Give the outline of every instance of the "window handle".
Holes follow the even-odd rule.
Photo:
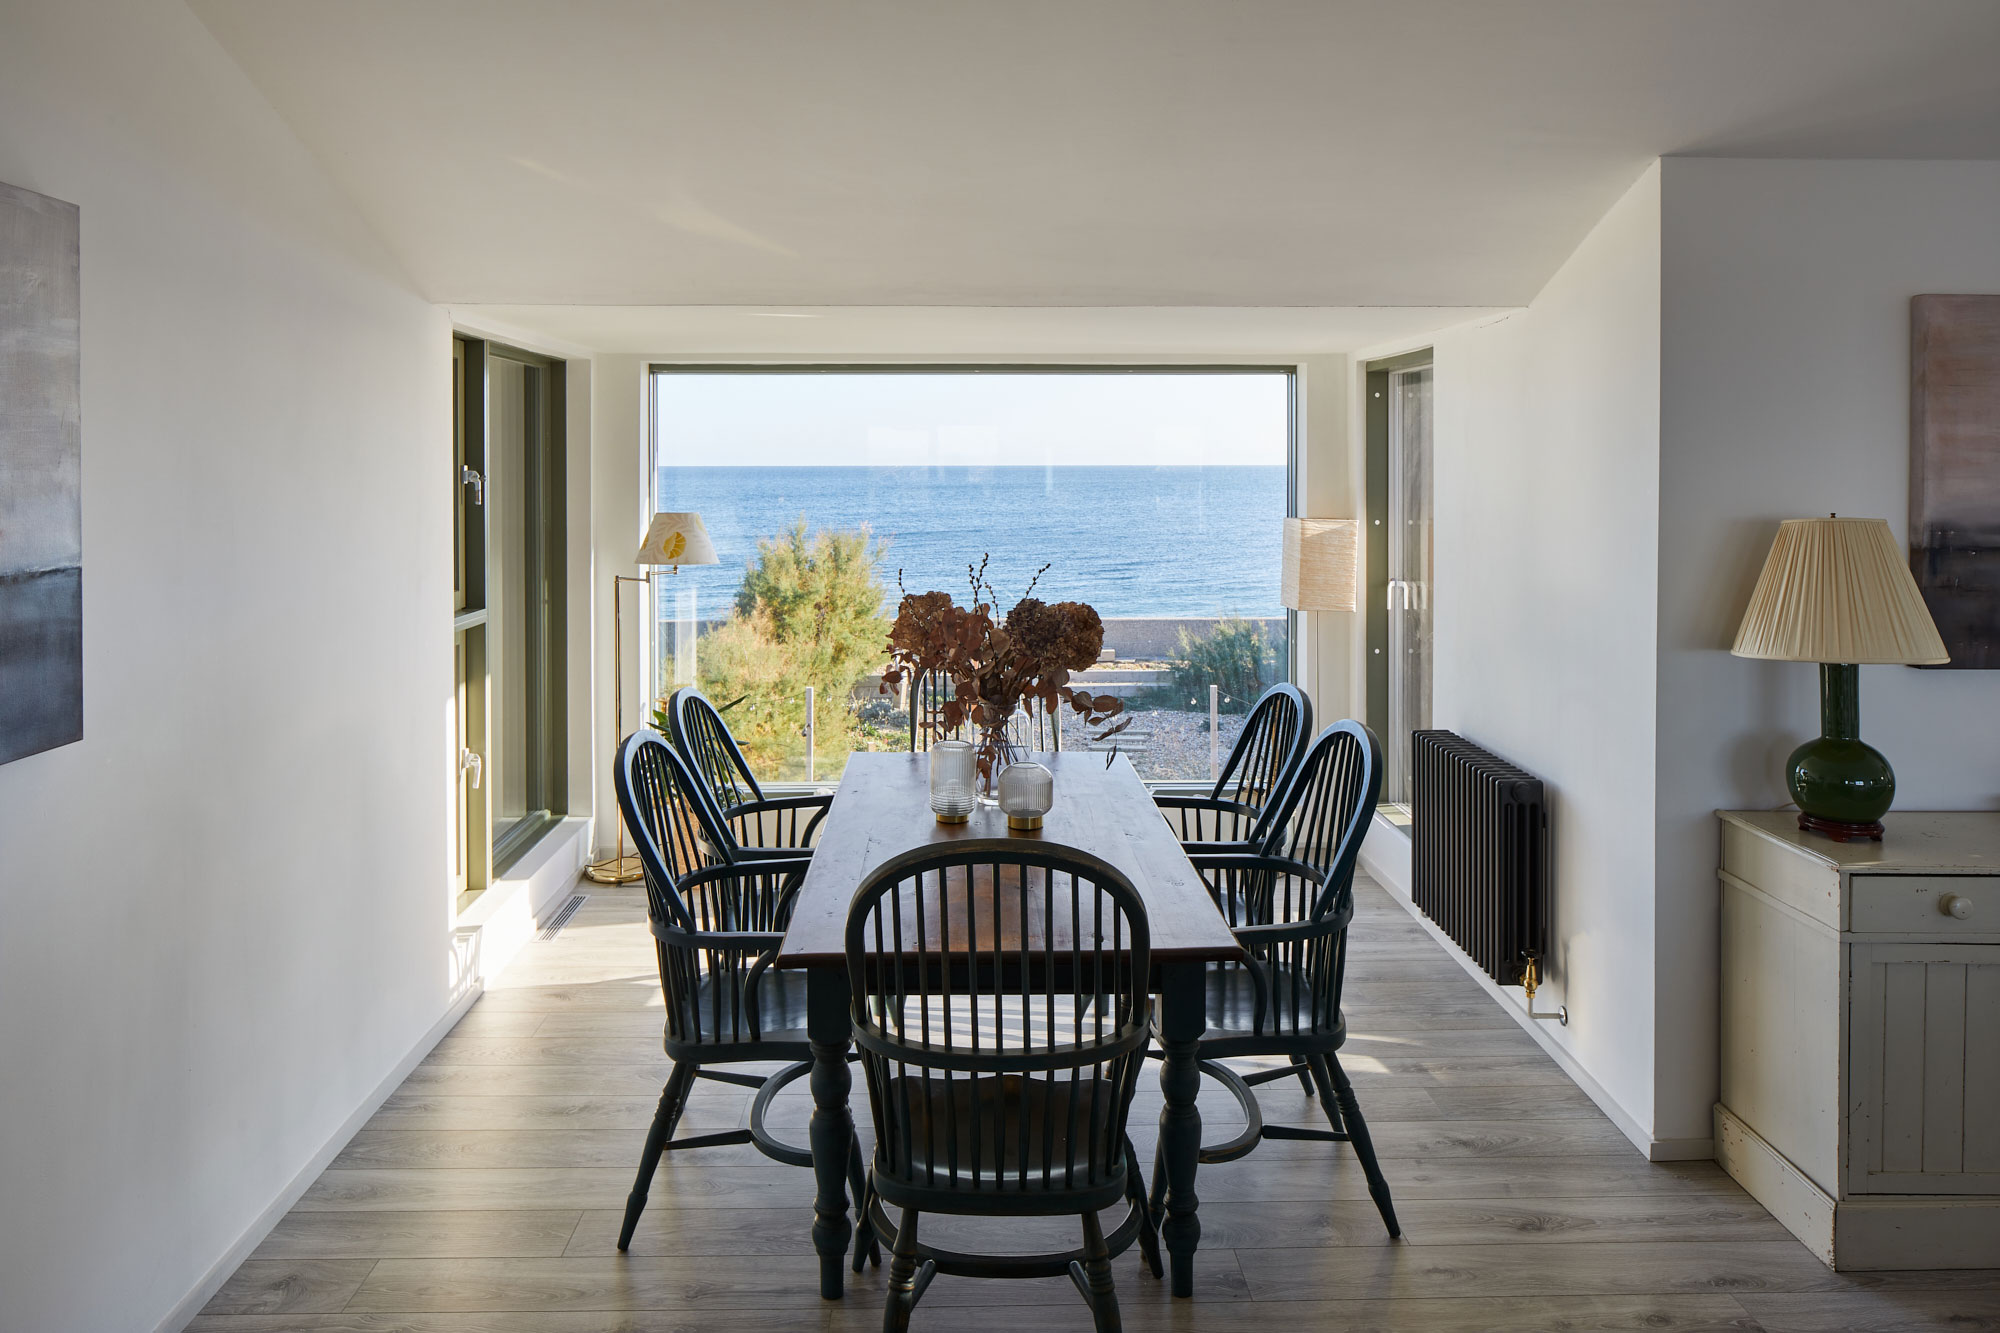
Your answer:
[[[1409,584],[1404,579],[1387,579],[1385,597],[1385,609],[1393,611],[1397,609],[1397,594],[1400,590],[1403,594],[1403,609],[1409,609]]]
[[[476,790],[480,788],[483,777],[483,758],[468,748],[462,748],[460,760],[460,774],[471,773],[471,787]]]
[[[461,468],[461,484],[470,486],[474,488],[473,504],[483,506],[484,498],[484,476],[479,472],[468,465]]]

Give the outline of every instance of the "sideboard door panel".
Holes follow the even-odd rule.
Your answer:
[[[2000,945],[1855,944],[1851,948],[1849,1191],[1856,1193],[2000,1193],[2000,1129],[1979,1108],[1991,1108],[2000,1085]]]

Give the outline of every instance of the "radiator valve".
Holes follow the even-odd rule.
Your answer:
[[[1554,1012],[1537,1012],[1534,1006],[1536,993],[1540,984],[1538,951],[1528,950],[1523,952],[1525,960],[1521,983],[1526,997],[1528,1016],[1538,1020],[1554,1020],[1563,1026],[1567,1026],[1568,1018],[1566,1005],[1559,1005]]]

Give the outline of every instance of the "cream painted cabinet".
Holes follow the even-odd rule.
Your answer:
[[[2000,815],[1982,812],[1891,814],[1883,843],[1842,844],[1799,831],[1791,812],[1727,812],[1721,815],[1721,1097],[1716,1114],[1717,1160],[1827,1262],[1839,1269],[2000,1267]]]

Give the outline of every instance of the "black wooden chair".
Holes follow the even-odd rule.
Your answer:
[[[619,747],[614,770],[615,793],[641,862],[666,1011],[664,1047],[673,1064],[644,1144],[636,1182],[627,1203],[617,1248],[627,1249],[664,1151],[750,1142],[773,1160],[809,1168],[811,1150],[778,1142],[765,1129],[766,1114],[776,1092],[811,1069],[804,974],[772,968],[807,859],[732,861],[727,837],[692,770],[658,733],[641,729]],[[677,1139],[672,1136],[698,1077],[756,1089],[747,1128]],[[789,1062],[768,1078],[715,1066],[770,1061]],[[856,1255],[879,1250],[864,1221],[856,1241]],[[864,1182],[858,1148],[849,1167],[857,1194]]]
[[[697,688],[683,687],[670,696],[667,711],[674,746],[702,783],[733,844],[750,859],[768,855],[809,856],[810,845],[832,801],[831,792],[774,798],[765,795],[720,713]]]
[[[1246,1128],[1236,1139],[1201,1151],[1202,1163],[1226,1162],[1246,1155],[1263,1138],[1309,1139],[1351,1143],[1366,1175],[1369,1191],[1391,1236],[1401,1235],[1387,1183],[1382,1174],[1354,1091],[1337,1058],[1347,1032],[1340,1005],[1357,856],[1380,795],[1382,752],[1371,731],[1350,719],[1328,727],[1314,741],[1277,805],[1266,844],[1256,852],[1195,853],[1190,857],[1249,957],[1244,962],[1211,965],[1207,974],[1208,1029],[1198,1041],[1202,1071],[1226,1085],[1242,1105]],[[1296,1074],[1318,1093],[1328,1130],[1264,1124],[1253,1086]],[[1226,1058],[1290,1056],[1290,1064],[1242,1076],[1219,1062]],[[1153,1206],[1161,1205],[1157,1162]]]
[[[1293,684],[1281,683],[1268,688],[1256,701],[1213,787],[1206,796],[1157,795],[1155,801],[1190,851],[1197,846],[1235,844],[1234,850],[1248,850],[1264,841],[1269,830],[1258,828],[1260,818],[1280,794],[1300,762],[1311,734],[1312,712],[1310,701]]]
[[[1070,1275],[1101,1331],[1121,1328],[1109,1261],[1138,1240],[1152,1272],[1160,1272],[1157,1239],[1126,1122],[1151,1023],[1149,928],[1137,890],[1115,868],[1077,849],[990,838],[906,853],[883,864],[864,881],[850,907],[845,938],[855,1031],[873,1114],[875,1151],[863,1212],[892,1251],[885,1330],[907,1329],[911,1311],[937,1272],[986,1278]],[[919,1218],[926,1212],[985,1217],[1078,1216],[1084,1240],[1078,1249],[1034,1255],[979,1255],[941,1249],[919,1242]],[[1107,1237],[1097,1214],[1123,1200],[1129,1210]]]

